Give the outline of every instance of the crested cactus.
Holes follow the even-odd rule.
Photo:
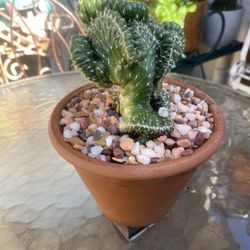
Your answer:
[[[180,26],[174,23],[166,23],[158,24],[154,22],[149,13],[148,7],[141,3],[135,3],[130,1],[120,0],[79,0],[77,14],[86,31],[87,36],[79,35],[72,37],[71,46],[72,59],[77,68],[82,72],[92,81],[101,87],[107,88],[116,85],[120,86],[120,94],[119,98],[120,106],[120,112],[123,119],[119,128],[121,132],[135,135],[142,139],[149,139],[171,131],[174,123],[169,119],[160,117],[156,111],[161,107],[168,107],[169,99],[169,95],[163,88],[162,81],[182,52],[184,41],[183,32]]]

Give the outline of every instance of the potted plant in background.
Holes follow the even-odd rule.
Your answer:
[[[238,5],[236,0],[214,0],[210,6],[209,5],[209,10],[204,32],[204,41],[208,44],[214,46],[217,41],[221,33],[222,36],[217,46],[222,47],[228,45],[232,43],[236,37],[239,31],[243,15],[243,10],[242,6]],[[223,28],[223,21],[224,23],[224,31]]]
[[[146,5],[129,1],[107,0],[79,0],[77,14],[86,31],[86,36],[80,35],[74,36],[71,43],[72,59],[77,68],[100,88],[95,87],[92,83],[86,84],[67,95],[58,103],[53,112],[49,124],[49,133],[51,141],[58,152],[68,161],[74,165],[77,171],[105,215],[114,222],[130,227],[142,227],[157,222],[168,214],[179,194],[198,166],[216,152],[221,144],[224,136],[225,125],[222,113],[212,98],[197,89],[180,82],[166,78],[167,74],[182,52],[184,44],[184,36],[181,27],[174,23],[167,23],[157,24],[152,18]]]
[[[163,22],[177,22],[180,26],[184,28],[185,40],[185,45],[184,52],[189,53],[198,50],[200,44],[202,39],[201,25],[204,18],[206,16],[207,6],[208,5],[207,0],[157,0],[153,1],[147,0],[149,1],[144,1],[150,7],[151,11],[158,21]]]

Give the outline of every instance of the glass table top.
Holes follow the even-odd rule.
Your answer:
[[[136,241],[129,243],[123,239],[111,222],[102,215],[95,202],[71,165],[61,158],[52,147],[48,137],[47,129],[49,117],[55,105],[61,98],[74,89],[82,85],[86,80],[77,73],[62,74],[32,78],[20,81],[8,86],[0,87],[0,250],[32,249],[37,250],[73,250],[77,249],[96,250],[154,250],[172,249],[183,250],[223,250],[250,249],[250,99],[224,86],[199,79],[181,75],[173,74],[174,78],[182,80],[199,88],[215,99],[224,112],[227,123],[227,133],[224,145],[220,151],[209,160],[199,167],[192,179],[180,196],[169,216],[143,234],[141,238]]]

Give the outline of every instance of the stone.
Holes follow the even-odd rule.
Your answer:
[[[84,141],[83,141],[78,137],[74,137],[70,139],[66,139],[66,141],[71,143],[72,145],[77,144],[83,146],[86,144]]]
[[[151,141],[147,141],[146,144],[147,147],[152,149],[157,145],[154,141],[150,140]]]
[[[185,156],[192,155],[194,151],[192,151],[194,150],[190,148],[188,149],[187,149],[181,153],[181,156]]]
[[[116,135],[118,133],[118,129],[116,125],[112,125],[108,127],[108,131],[109,131],[111,135]]]
[[[198,126],[197,121],[188,121],[188,123],[187,124],[193,128],[197,128]]]
[[[165,142],[167,138],[167,136],[165,135],[163,135],[159,137],[158,136],[157,141],[161,142]]]
[[[177,104],[178,110],[182,113],[186,113],[190,111],[190,108],[186,105],[185,105],[180,102]]]
[[[69,139],[71,139],[73,136],[72,131],[68,129],[65,129],[63,133],[64,138]]]
[[[202,108],[203,112],[207,113],[209,108],[207,103],[205,102],[202,106]]]
[[[119,163],[123,163],[124,162],[123,158],[120,158],[112,157],[112,160]]]
[[[87,147],[83,147],[81,151],[82,154],[87,155],[88,154],[88,150]]]
[[[172,154],[175,160],[176,159],[177,159],[181,157],[181,154],[186,150],[182,147],[177,147],[179,148],[175,148],[172,150]]]
[[[181,96],[179,94],[175,94],[173,97],[173,101],[176,105],[177,104],[181,102]]]
[[[105,113],[103,109],[101,108],[94,110],[94,114],[98,117],[103,117]]]
[[[80,125],[78,122],[74,122],[68,125],[70,129],[77,131],[79,131],[81,126]]]
[[[184,140],[180,140],[175,143],[180,147],[187,148],[191,147],[191,143],[189,139],[182,139]]]
[[[175,128],[182,134],[180,135],[184,135],[185,136],[188,132],[189,131],[192,129],[189,125],[183,124],[175,124]]]
[[[202,133],[206,133],[210,130],[206,127],[204,126],[200,126],[196,129],[200,132]]]
[[[189,121],[195,121],[196,119],[196,115],[192,113],[186,113],[185,116]]]
[[[111,147],[112,145],[112,144],[114,137],[112,135],[108,136],[105,140],[105,142],[107,147]]]
[[[189,99],[193,97],[194,93],[194,91],[193,91],[188,88],[187,88],[184,93],[183,98],[185,99]]]
[[[80,119],[79,122],[82,128],[88,128],[89,124],[89,119],[85,117],[84,117]]]
[[[147,156],[151,158],[157,157],[157,156],[154,150],[149,148],[143,148],[145,149],[141,149],[141,154]]]
[[[91,153],[93,156],[97,156],[101,154],[103,150],[103,147],[99,146],[94,146],[92,147],[91,148]]]
[[[176,142],[174,142],[176,141],[170,138],[167,138],[165,142],[166,145],[172,147],[174,145],[175,145]]]
[[[190,130],[187,134],[187,138],[192,141],[195,141],[195,139],[198,133],[198,131],[194,130]]]
[[[111,116],[110,119],[110,124],[114,125],[118,124],[118,120],[115,116]]]
[[[96,129],[102,133],[106,132],[106,129],[103,127],[101,126]]]
[[[203,145],[206,140],[206,139],[203,134],[199,132],[197,136],[196,137],[195,142],[194,140],[195,145],[199,146]]]
[[[73,147],[78,150],[81,151],[83,147],[82,145],[78,144],[73,144]]]
[[[138,142],[136,142],[133,146],[131,150],[131,153],[134,155],[139,155],[140,153],[140,143]]]
[[[201,99],[196,97],[193,97],[192,99],[192,103],[196,105],[199,103],[200,103]]]
[[[117,147],[113,150],[113,154],[115,158],[119,158],[120,159],[124,157],[124,153],[122,149],[118,147]]]
[[[170,135],[174,138],[178,139],[181,138],[181,133],[176,129],[174,129],[171,133]]]
[[[160,107],[158,111],[159,116],[165,118],[167,118],[169,115],[168,109],[165,107]]]
[[[134,140],[131,138],[125,138],[127,139],[123,139],[120,144],[120,146],[123,150],[127,151],[128,149],[129,151],[133,148],[134,144]]]
[[[209,129],[210,127],[210,123],[206,121],[204,121],[203,123],[202,121],[202,126],[203,126]]]
[[[92,145],[93,141],[93,136],[92,136],[88,137],[88,138],[86,142],[87,147],[88,145]]]
[[[97,129],[97,125],[95,123],[91,123],[93,124],[89,125],[88,130],[92,131],[93,132]]]
[[[129,163],[134,164],[138,164],[138,163],[135,158],[134,156],[129,156]]]
[[[150,157],[143,155],[140,154],[136,156],[137,161],[142,164],[144,165],[148,165],[152,162],[151,161]]]
[[[156,157],[159,158],[163,157],[165,153],[165,148],[163,143],[160,144],[154,147],[154,150],[156,154]]]
[[[93,141],[97,141],[97,140],[101,139],[102,135],[102,132],[100,130],[96,130],[93,134]]]

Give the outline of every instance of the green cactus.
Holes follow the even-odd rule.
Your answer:
[[[115,84],[120,86],[120,94],[119,98],[120,106],[120,112],[123,119],[119,128],[121,132],[132,134],[139,137],[139,139],[149,139],[171,131],[173,127],[173,122],[169,119],[160,117],[157,112],[160,107],[168,107],[169,101],[169,95],[163,88],[162,81],[182,52],[184,44],[184,37],[183,32],[180,26],[174,23],[163,23],[159,25],[154,22],[150,16],[149,11],[147,6],[143,4],[120,0],[80,0],[78,4],[77,15],[84,26],[87,34],[86,36],[80,35],[72,37],[71,45],[72,59],[77,68],[82,72],[92,81],[101,87],[108,88]]]

